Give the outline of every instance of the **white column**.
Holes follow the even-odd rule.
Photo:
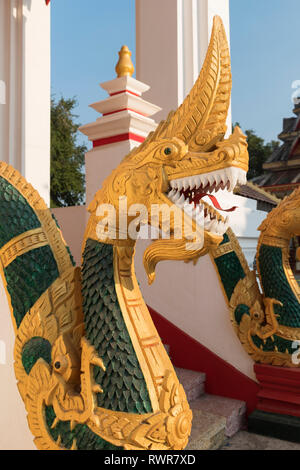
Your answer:
[[[4,81],[2,80],[0,80],[0,104],[5,105],[6,103],[6,86]]]
[[[0,81],[1,85],[0,102],[0,158],[18,169],[25,177],[39,192],[49,205],[50,179],[50,9],[43,1],[21,0],[6,0],[0,2]]]
[[[169,111],[178,107],[190,91],[200,72],[206,53],[210,38],[214,15],[222,16],[228,39],[230,37],[229,14],[229,0],[136,0],[136,75],[138,79],[150,84],[151,88],[147,96],[150,101],[159,103],[163,111],[157,115],[157,120],[165,118]],[[228,128],[231,133],[231,113],[229,113]]]
[[[157,103],[161,106],[162,110],[156,117],[157,121],[163,119],[171,109],[176,109],[178,105],[179,101],[180,78],[178,72],[179,65],[178,60],[178,27],[177,0],[140,0],[136,0],[136,75],[137,79],[149,84],[152,88],[147,93],[147,99],[152,102]]]
[[[81,132],[88,136],[89,140],[93,142],[93,149],[87,152],[85,158],[86,180],[86,203],[87,207],[94,197],[95,193],[100,189],[102,183],[119,164],[124,157],[136,146],[143,142],[149,133],[155,129],[157,124],[149,117],[161,110],[160,108],[146,101],[142,98],[142,94],[149,89],[149,86],[129,76],[123,76],[101,84],[101,87],[107,91],[110,96],[106,99],[95,103],[90,106],[103,115],[93,122],[85,125],[80,128]]]
[[[47,203],[49,203],[50,174],[50,8],[41,0],[0,0],[0,159],[12,165],[24,175],[27,179],[40,193]],[[0,302],[1,308],[0,327],[0,416],[2,431],[0,435],[0,450],[36,449],[28,426],[25,407],[18,391],[14,370],[13,354],[15,337],[8,305],[2,282],[0,282]]]

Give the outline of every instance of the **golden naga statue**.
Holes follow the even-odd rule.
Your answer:
[[[218,204],[211,192],[226,189],[232,191],[237,184],[245,184],[248,167],[247,140],[238,127],[228,139],[224,139],[231,91],[230,55],[222,20],[216,16],[204,66],[190,94],[177,111],[171,113],[144,142],[127,156],[105,181],[89,207],[90,217],[84,238],[81,268],[76,268],[56,222],[38,194],[16,170],[2,162],[0,168],[0,252],[3,279],[10,304],[15,331],[15,371],[19,390],[26,407],[29,426],[38,449],[113,449],[180,450],[186,447],[191,430],[192,416],[186,396],[153,323],[139,289],[134,270],[134,256],[136,240],[128,235],[129,228],[135,227],[136,215],[125,209],[138,204],[146,208],[144,223],[154,223],[149,215],[154,206],[171,210],[169,239],[156,239],[144,253],[144,263],[150,284],[155,278],[155,266],[162,260],[196,261],[201,256],[211,252],[226,293],[235,326],[242,342],[256,360],[263,360],[272,340],[289,335],[294,325],[280,325],[282,300],[274,294],[265,267],[280,254],[268,249],[286,242],[281,236],[283,232],[289,237],[292,222],[284,210],[282,217],[271,224],[272,233],[267,236],[268,223],[264,226],[259,257],[262,281],[270,287],[264,298],[257,287],[255,276],[251,274],[225,218],[217,212]],[[291,199],[291,214],[299,228],[299,191],[295,209]],[[297,289],[293,282],[284,257],[283,271],[295,294]],[[157,226],[164,232],[166,219],[162,216],[157,218]],[[206,194],[210,197],[215,207],[201,200]],[[275,348],[267,360],[277,357]],[[103,208],[108,210],[105,224]],[[109,220],[109,231],[104,230]]]
[[[230,310],[231,321],[240,340],[245,349],[255,362],[292,368],[299,367],[300,325],[300,289],[291,269],[289,261],[290,249],[290,241],[293,237],[300,236],[300,187],[281,202],[268,216],[259,228],[261,232],[258,244],[256,257],[257,269],[260,283],[258,284],[255,271],[250,271],[249,267],[236,238],[231,229],[226,232],[222,243],[211,251],[211,256],[223,287],[223,291]]]

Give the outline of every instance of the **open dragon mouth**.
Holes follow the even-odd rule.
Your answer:
[[[205,230],[217,235],[223,235],[227,230],[229,223],[229,216],[223,217],[216,209],[226,212],[233,212],[236,208],[223,209],[219,204],[216,197],[211,193],[226,189],[232,193],[237,184],[242,185],[246,184],[246,171],[233,167],[229,167],[223,169],[208,173],[179,179],[171,180],[168,197],[173,203],[194,219],[199,226],[204,226]],[[213,205],[202,200],[206,195]]]

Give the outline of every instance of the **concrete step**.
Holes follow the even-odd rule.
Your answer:
[[[237,432],[246,427],[246,404],[245,402],[229,398],[222,397],[214,395],[205,394],[189,403],[193,412],[198,411],[203,411],[212,415],[224,418],[226,424],[225,435],[228,437],[234,436]]]
[[[251,450],[262,451],[274,450],[281,451],[300,451],[300,443],[294,443],[260,435],[254,434],[244,431],[240,431],[232,438],[227,440],[220,450],[231,451],[229,450],[238,451],[242,450],[251,451]]]
[[[191,402],[195,400],[203,395],[205,391],[205,385],[206,375],[205,373],[197,372],[185,369],[175,367],[176,374],[185,391],[188,401]]]
[[[226,418],[192,408],[193,416],[192,430],[186,450],[216,450],[222,447],[226,441],[225,431],[226,425]]]
[[[227,438],[234,436],[237,432],[246,428],[246,403],[242,401],[214,395],[205,394],[205,388],[206,374],[185,369],[175,367],[176,374],[185,391],[189,403],[193,413],[193,422],[192,431],[187,450],[194,450],[217,449],[223,445]]]

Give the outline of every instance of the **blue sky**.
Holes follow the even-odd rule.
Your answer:
[[[300,43],[299,39],[300,11],[300,0],[230,0],[231,30],[231,47],[233,82],[232,105],[233,121],[238,121],[244,129],[254,129],[261,136],[267,140],[275,139],[280,131],[283,117],[292,116],[292,83],[300,78]],[[112,79],[115,75],[114,68],[118,59],[117,51],[125,43],[133,53],[133,59],[135,63],[135,0],[52,0],[51,12],[52,20],[52,93],[58,97],[62,95],[66,98],[76,96],[78,101],[76,112],[79,116],[78,121],[83,124],[95,120],[98,114],[87,105],[106,97],[106,93],[97,85],[101,82]]]
[[[231,44],[233,87],[232,99],[233,107],[233,121],[239,121],[243,128],[254,128],[258,134],[268,140],[276,138],[282,127],[282,118],[292,116],[292,107],[291,96],[296,90],[292,90],[292,83],[300,78],[300,44],[299,37],[300,13],[300,0],[230,0],[231,26]]]

